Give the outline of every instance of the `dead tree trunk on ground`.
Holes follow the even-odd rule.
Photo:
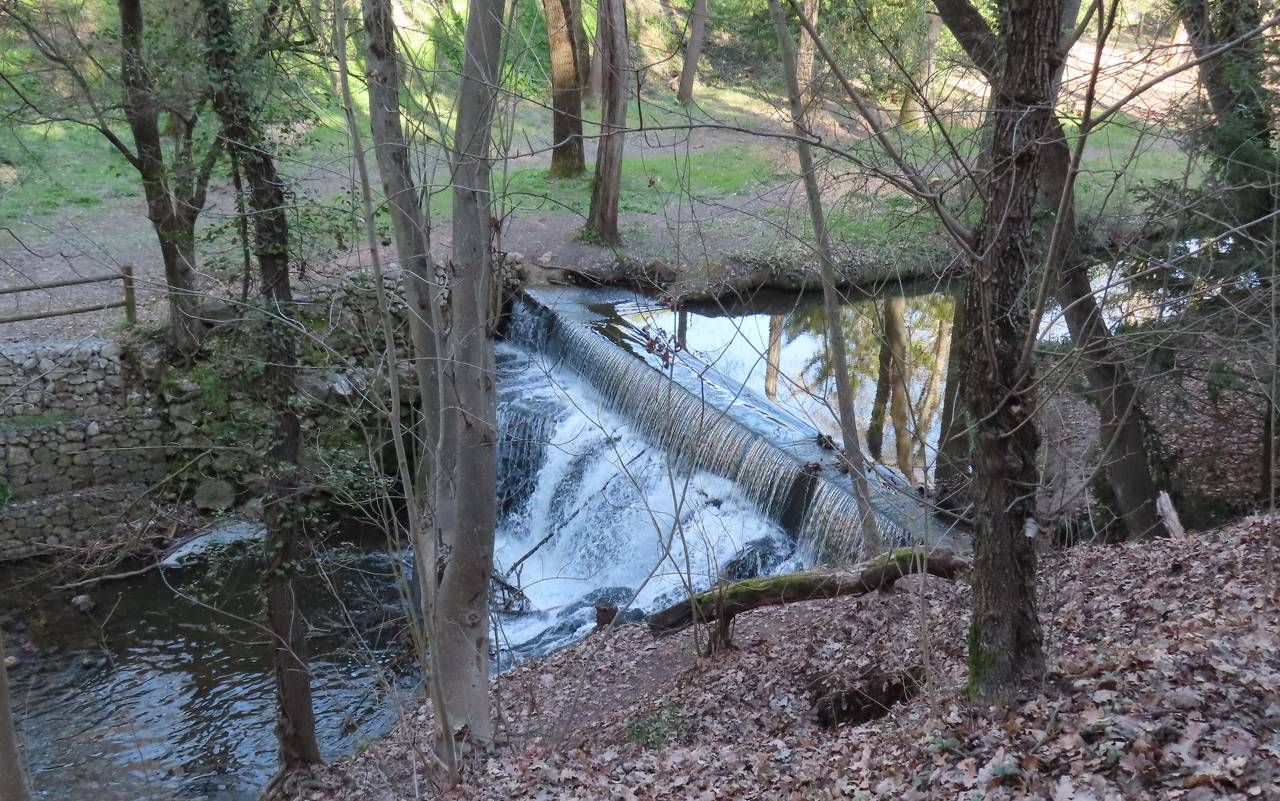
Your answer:
[[[648,616],[647,623],[654,636],[674,634],[699,622],[716,622],[719,629],[725,633],[736,615],[755,609],[783,604],[864,594],[888,589],[905,576],[918,573],[953,580],[970,569],[969,563],[946,551],[930,552],[923,548],[902,548],[884,554],[852,571],[809,572],[742,580],[708,590]]]

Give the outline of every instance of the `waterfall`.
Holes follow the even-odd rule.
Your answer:
[[[843,477],[831,480],[816,474],[805,458],[785,449],[708,399],[725,400],[722,386],[711,392],[691,389],[663,371],[631,352],[615,331],[593,327],[528,296],[513,308],[507,334],[509,341],[529,351],[545,355],[547,364],[568,369],[593,387],[611,411],[626,419],[637,432],[665,454],[673,468],[684,473],[704,471],[732,481],[761,514],[784,525],[808,551],[827,561],[856,560],[860,518],[854,498]],[[888,499],[872,498],[882,535],[894,543],[912,542],[912,535]],[[693,375],[686,364],[681,377]]]

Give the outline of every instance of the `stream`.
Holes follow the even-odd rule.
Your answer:
[[[652,611],[682,596],[688,586],[707,587],[725,570],[742,576],[794,569],[837,550],[805,547],[817,539],[847,547],[847,480],[831,469],[813,487],[795,480],[807,461],[831,466],[834,456],[819,446],[818,434],[836,434],[820,308],[784,299],[770,308],[673,312],[626,291],[539,291],[517,311],[510,338],[497,349],[500,438],[495,568],[524,592],[525,601],[494,614],[497,668],[566,646],[592,630],[596,600]],[[235,800],[255,798],[275,766],[273,691],[257,599],[258,564],[242,543],[211,551],[187,564],[91,590],[94,607],[87,615],[70,607],[70,593],[42,590],[38,564],[11,566],[0,573],[3,612],[16,612],[21,623],[5,637],[19,664],[9,672],[19,729],[39,798]],[[351,533],[325,544],[309,561],[301,603],[309,621],[317,722],[326,760],[350,754],[377,738],[414,699],[419,678],[403,635],[402,577],[411,555],[388,550],[381,536]],[[937,542],[949,535],[911,500],[912,485],[882,467],[877,515],[900,536]],[[878,306],[871,298],[846,309],[859,410],[869,409],[876,382]],[[915,398],[931,374],[924,366],[940,321],[950,316],[950,296],[920,295],[907,300],[909,344],[920,368],[906,381]]]

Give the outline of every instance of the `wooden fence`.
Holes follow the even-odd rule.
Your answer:
[[[35,282],[18,286],[0,287],[0,296],[35,291],[40,291],[87,284],[122,280],[123,290],[123,298],[118,301],[61,309],[0,316],[0,324],[78,314],[123,307],[127,321],[132,324],[137,322],[137,314],[134,275],[132,266],[124,265],[119,273],[110,273],[94,276],[77,277],[46,282]]]

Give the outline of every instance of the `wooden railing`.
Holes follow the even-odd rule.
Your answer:
[[[137,322],[137,314],[134,275],[132,266],[125,265],[116,273],[71,278],[45,282],[32,282],[20,286],[0,287],[0,296],[26,292],[47,290],[93,283],[99,283],[120,280],[123,285],[123,298],[118,301],[61,309],[0,316],[0,324],[78,314],[123,307],[127,321],[132,324]]]

